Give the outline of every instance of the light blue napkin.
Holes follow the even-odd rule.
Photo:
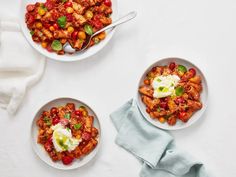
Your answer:
[[[125,149],[130,152],[143,162],[142,171],[141,169],[140,176],[143,177],[209,177],[202,163],[196,160],[185,152],[180,150],[174,145],[173,138],[169,133],[163,130],[159,129],[155,127],[144,119],[135,101],[131,100],[110,115],[112,121],[118,132],[116,139],[117,144]]]

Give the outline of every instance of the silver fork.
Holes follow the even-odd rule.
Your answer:
[[[79,51],[75,51],[77,50],[75,49],[71,46],[69,42],[65,43],[63,47],[63,49],[66,53],[70,53],[81,52],[87,49],[90,43],[90,42],[94,36],[98,35],[98,34],[111,28],[115,28],[114,27],[126,22],[136,17],[137,13],[134,11],[132,12],[131,12],[120,18],[111,24],[101,29],[93,34],[88,38],[87,38],[82,47]]]

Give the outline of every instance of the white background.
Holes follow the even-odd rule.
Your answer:
[[[236,67],[236,0],[230,0],[136,0],[119,0],[119,13],[124,14],[129,11],[136,10],[139,16],[133,21],[120,27],[116,32],[111,42],[99,53],[93,57],[77,63],[61,63],[48,60],[45,73],[41,81],[28,92],[21,107],[15,116],[8,116],[4,110],[0,110],[0,177],[17,177],[30,176],[35,177],[68,176],[93,177],[97,176],[106,177],[131,177],[138,176],[141,166],[137,159],[127,152],[114,144],[116,132],[109,118],[109,114],[135,95],[138,80],[145,68],[159,58],[172,56],[181,57],[191,60],[201,68],[207,77],[209,88],[209,107],[201,120],[189,128],[172,132],[178,146],[192,154],[204,163],[214,176],[223,177],[236,177],[236,141],[235,137],[236,119],[235,97],[236,87],[235,73]],[[102,126],[103,136],[101,149],[96,159],[83,168],[71,171],[62,171],[53,169],[42,162],[32,151],[29,139],[31,121],[37,109],[51,98],[68,96],[80,99],[89,104],[99,116]],[[6,6],[5,11],[0,12],[2,19],[5,13],[11,11],[15,14],[19,6],[19,2],[15,0],[1,1],[1,6]],[[25,58],[19,55],[19,61]]]

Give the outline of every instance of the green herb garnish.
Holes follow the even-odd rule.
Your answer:
[[[94,40],[95,44],[98,44],[100,41],[98,37],[95,37]]]
[[[40,6],[43,10],[47,11],[47,9],[43,3],[41,3]]]
[[[62,50],[62,45],[60,41],[58,40],[54,40],[51,45],[51,46],[54,51],[58,51]]]
[[[30,34],[33,36],[35,32],[33,30],[29,32],[31,33]]]
[[[176,88],[175,91],[176,96],[180,96],[183,95],[184,91],[184,88],[180,86]]]
[[[58,18],[57,22],[58,24],[61,28],[65,28],[67,19],[66,16],[60,16],[62,17]]]
[[[185,66],[181,65],[178,66],[178,71],[183,73],[187,72],[187,68]]]
[[[68,119],[72,118],[71,117],[70,113],[66,113],[64,116],[64,118]]]
[[[79,123],[74,125],[74,129],[78,130],[79,129],[80,129],[82,125]]]
[[[46,124],[47,125],[51,125],[51,119],[46,116],[43,118],[43,119]]]
[[[162,90],[166,87],[159,87],[159,90],[162,91],[164,91]]]
[[[89,35],[92,35],[93,33],[93,29],[91,25],[86,24],[84,27],[85,32]]]

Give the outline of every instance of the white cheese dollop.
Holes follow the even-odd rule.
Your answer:
[[[79,144],[82,141],[72,137],[72,134],[70,129],[65,127],[59,123],[54,126],[52,126],[53,131],[52,140],[54,146],[57,152],[67,151],[71,151],[75,149]]]
[[[152,83],[152,87],[154,88],[154,92],[153,97],[157,98],[161,98],[176,94],[175,93],[175,88],[180,80],[180,78],[176,75],[169,75],[165,76],[159,76],[155,77]]]

